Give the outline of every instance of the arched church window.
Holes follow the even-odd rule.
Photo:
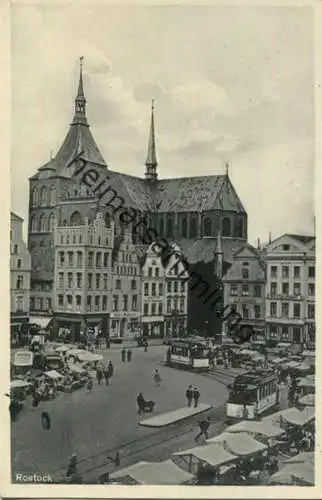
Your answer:
[[[50,204],[51,206],[55,205],[56,201],[56,188],[55,186],[51,186],[50,191]]]
[[[184,238],[188,237],[187,236],[187,218],[185,214],[183,218],[182,218],[181,235]]]
[[[47,190],[45,186],[43,186],[40,191],[40,203],[42,206],[47,204]]]
[[[164,235],[164,220],[163,216],[161,216],[159,224],[159,227],[160,237],[163,237]]]
[[[32,191],[31,198],[32,202],[32,206],[34,206],[34,207],[38,205],[38,189],[35,187]]]
[[[197,219],[195,215],[192,215],[190,219],[190,238],[193,238],[197,237]]]
[[[206,217],[204,220],[204,235],[207,236],[211,236],[212,230],[212,225],[211,221],[209,217]]]
[[[230,218],[226,217],[222,219],[222,236],[225,237],[230,237],[231,235],[231,222]]]
[[[39,228],[40,232],[46,232],[46,218],[44,214],[41,214],[39,220]]]
[[[235,222],[235,227],[234,236],[239,237],[237,238],[242,238],[244,234],[244,222],[242,218],[238,218]]]
[[[71,215],[70,220],[70,225],[74,226],[78,226],[83,225],[83,219],[81,215],[78,211],[76,211]]]
[[[173,237],[173,215],[171,214],[167,214],[167,221],[166,232],[166,236],[169,238]]]
[[[49,216],[48,223],[48,229],[49,231],[53,231],[55,222],[55,216],[52,212]]]
[[[33,215],[31,218],[30,224],[31,226],[31,232],[37,232],[38,230],[37,219],[36,215]]]

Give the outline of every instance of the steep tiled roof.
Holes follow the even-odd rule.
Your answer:
[[[159,181],[156,187],[156,202],[159,212],[167,212],[171,211],[175,212],[196,211],[212,210],[214,209],[234,211],[241,213],[246,212],[236,193],[229,179],[226,175],[217,175],[213,176],[192,177],[173,179],[163,179]]]
[[[202,261],[206,263],[214,261],[214,256],[217,246],[217,238],[207,237],[192,240],[186,239],[179,239],[178,242],[181,248],[189,263],[194,264]],[[245,245],[245,240],[229,239],[222,238],[223,258],[225,262],[231,263],[233,260],[233,254],[241,247]]]
[[[316,238],[313,236],[304,235],[292,234],[288,234],[288,233],[284,236],[288,236],[292,238],[296,239],[302,243],[306,244],[310,242]]]
[[[98,165],[107,166],[92,135],[88,125],[77,123],[73,123],[70,127],[65,139],[56,156],[55,159],[59,165],[64,166],[76,152],[82,151],[84,152],[82,156],[85,160]]]

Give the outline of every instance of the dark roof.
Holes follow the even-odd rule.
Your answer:
[[[23,222],[24,219],[12,211],[10,213],[11,217],[15,218],[22,222]]]
[[[217,246],[217,237],[205,237],[203,238],[198,238],[194,240],[182,239],[176,240],[182,250],[183,253],[186,257],[189,263],[194,264],[198,262],[204,262],[206,263],[214,261],[214,256]],[[226,238],[221,237],[223,252],[223,261],[231,263],[233,260],[233,256],[236,251],[245,245],[245,240]]]
[[[58,152],[55,159],[61,167],[64,167],[71,157],[82,150],[84,152],[82,156],[85,160],[98,165],[107,166],[92,135],[88,125],[79,123],[73,123],[70,127],[65,139]]]
[[[215,175],[213,176],[191,177],[172,179],[163,179],[159,180],[156,186],[156,203],[158,208],[158,212],[178,212],[214,210],[215,209],[233,211],[240,213],[245,213],[245,210],[234,189],[227,175]]]
[[[296,239],[302,243],[306,244],[310,242],[315,239],[315,236],[304,235],[292,234],[287,233],[285,236],[286,236]]]

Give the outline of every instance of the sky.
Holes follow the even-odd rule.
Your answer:
[[[310,8],[187,6],[88,6],[74,5],[12,5],[11,185],[12,209],[28,221],[28,178],[56,152],[63,141],[72,118],[79,73],[79,57],[84,55],[84,88],[87,101],[87,115],[91,130],[109,168],[125,173],[143,176],[148,141],[151,100],[155,99],[155,120],[159,178],[222,174],[229,161],[229,175],[248,213],[249,242],[254,244],[258,237],[267,242],[270,230],[273,238],[285,232],[313,234],[314,197],[314,66],[313,13]]]

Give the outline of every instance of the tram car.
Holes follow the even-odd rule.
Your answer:
[[[209,371],[209,360],[207,347],[205,342],[195,341],[191,339],[180,339],[178,340],[172,340],[170,345],[168,348],[165,359],[165,365],[168,366],[185,369],[196,371]]]
[[[235,378],[234,382],[230,388],[229,398],[226,407],[226,416],[228,421],[245,420],[254,420],[259,417],[264,413],[269,413],[269,410],[274,409],[278,406],[278,393],[277,384],[278,380],[276,374],[271,370],[266,370],[262,369],[240,375]]]

